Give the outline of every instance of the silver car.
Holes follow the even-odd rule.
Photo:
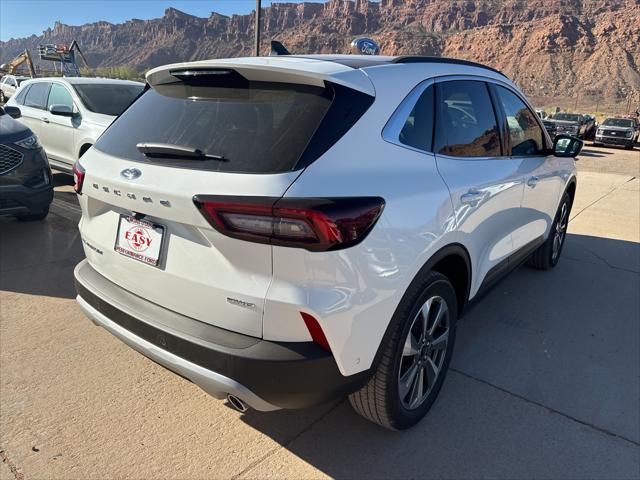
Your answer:
[[[109,79],[77,77],[79,78],[39,78],[25,82],[13,97],[7,102],[7,106],[17,107],[19,110],[13,114],[37,135],[46,152],[52,167],[70,172],[75,161],[91,147],[102,133],[125,108],[142,92],[144,85],[139,82]]]

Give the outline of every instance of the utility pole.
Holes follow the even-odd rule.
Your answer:
[[[255,44],[254,48],[255,52],[255,56],[260,56],[260,35],[261,13],[261,0],[256,0],[256,7],[255,32]]]

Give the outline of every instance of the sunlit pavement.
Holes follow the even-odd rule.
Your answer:
[[[77,227],[79,212],[68,176],[56,174],[56,197],[49,217],[42,223],[20,223],[10,218],[0,218],[0,417],[0,478],[191,478],[260,477],[314,478],[323,476],[357,478],[638,478],[640,463],[640,151],[587,147],[579,162],[578,192],[563,258],[554,272],[542,272],[522,267],[494,289],[460,321],[454,362],[441,394],[428,417],[414,429],[400,433],[387,432],[355,415],[345,401],[302,411],[241,414],[208,396],[195,386],[152,363],[85,319],[74,300],[72,269],[83,256]]]

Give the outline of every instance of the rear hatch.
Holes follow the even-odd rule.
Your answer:
[[[329,83],[325,73],[305,76],[303,70],[291,75],[291,68],[266,70],[243,66],[234,68],[206,67],[195,68],[190,64],[151,71],[147,78],[152,86],[112,124],[80,162],[86,173],[80,198],[83,212],[80,228],[88,261],[103,276],[140,297],[169,309],[210,324],[256,337],[262,336],[262,319],[264,299],[272,276],[271,246],[227,237],[214,229],[194,204],[195,195],[222,195],[234,197],[282,197],[304,166],[318,157],[342,134],[327,122],[335,120],[336,108],[345,103],[345,92],[372,97],[344,86],[355,76],[341,67],[347,81],[338,77],[336,83]]]

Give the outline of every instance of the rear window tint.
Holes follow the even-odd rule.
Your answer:
[[[179,83],[158,86],[145,92],[130,108],[125,111],[99,139],[94,147],[108,154],[137,161],[180,167],[206,170],[249,173],[275,173],[293,170],[331,105],[333,96],[332,89],[301,85],[260,82],[250,82],[247,88],[198,86]],[[136,144],[148,142],[161,143],[196,148],[209,155],[223,156],[227,161],[209,160],[190,160],[171,158],[147,158],[137,150]]]
[[[51,84],[44,82],[39,82],[31,85],[31,87],[28,92],[25,98],[24,103],[25,106],[38,108],[45,109],[46,107],[48,95]]]
[[[452,156],[471,157],[492,157],[501,155],[501,147],[496,118],[486,84],[480,81],[470,80],[456,80],[438,84],[436,94],[436,137],[434,143],[435,153]]]
[[[144,87],[142,85],[120,84],[79,83],[73,85],[73,87],[87,109],[93,112],[113,116],[118,116],[131,104],[142,91]]]

